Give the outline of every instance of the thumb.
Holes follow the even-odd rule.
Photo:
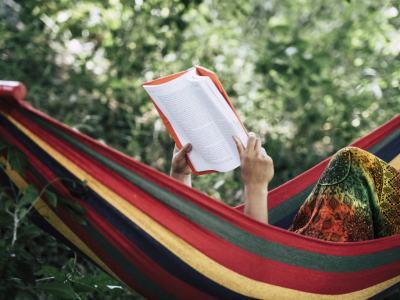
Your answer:
[[[180,150],[179,150],[178,154],[176,156],[178,160],[180,160],[184,159],[185,155],[189,153],[192,149],[192,145],[189,143],[188,143]]]
[[[240,158],[242,158],[244,154],[245,150],[245,149],[242,142],[241,141],[238,137],[234,136],[233,137],[233,138],[235,142],[236,143]]]

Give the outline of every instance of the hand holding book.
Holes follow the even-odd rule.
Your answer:
[[[225,172],[240,166],[240,159],[237,148],[232,136],[238,136],[245,146],[247,143],[247,133],[222,87],[214,73],[203,68],[197,67],[189,70],[150,82],[143,85],[153,101],[164,122],[178,146],[191,143],[194,149],[188,154],[189,159],[188,163],[196,175],[216,171]]]
[[[178,180],[191,187],[191,173],[192,171],[186,160],[186,155],[189,154],[192,149],[192,144],[188,143],[180,149],[178,148],[176,144],[175,144],[172,161],[171,167],[171,171],[170,176]]]

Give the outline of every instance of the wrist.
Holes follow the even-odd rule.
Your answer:
[[[264,223],[268,223],[268,203],[267,205],[268,199],[268,185],[264,184],[265,185],[255,184],[245,185],[245,204],[244,213]]]
[[[191,174],[176,173],[171,170],[170,176],[175,179],[191,187]]]
[[[246,182],[244,185],[246,190],[250,192],[267,193],[268,193],[268,184],[262,183],[250,183],[246,184]]]
[[[177,179],[180,178],[187,178],[191,176],[190,172],[189,174],[182,173],[176,172],[175,173],[172,169],[170,172],[170,176]]]

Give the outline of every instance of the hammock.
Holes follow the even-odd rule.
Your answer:
[[[11,176],[14,187],[22,187],[33,182],[39,189],[47,182],[58,177],[66,177],[87,182],[86,199],[73,199],[89,212],[83,215],[88,225],[82,226],[73,220],[67,212],[60,208],[58,212],[50,206],[43,207],[43,199],[36,204],[42,217],[32,219],[35,224],[127,286],[149,299],[380,299],[400,285],[400,235],[370,241],[341,244],[306,237],[287,231],[297,211],[316,183],[328,163],[328,159],[301,175],[269,193],[269,220],[273,225],[264,224],[243,214],[243,206],[232,208],[78,132],[34,109],[17,97],[3,97],[0,101],[0,137],[19,148],[29,159],[25,179],[13,172]],[[400,167],[400,115],[351,145],[367,150],[398,168]],[[67,188],[58,180],[53,185],[57,192],[70,197]],[[0,186],[10,186],[10,180],[3,172],[0,176]]]

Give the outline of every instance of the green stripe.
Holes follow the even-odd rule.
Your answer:
[[[311,185],[278,205],[271,209],[270,210],[268,215],[269,223],[274,224],[292,213],[299,210],[299,209],[310,194],[316,182]]]
[[[89,225],[84,227],[87,231],[101,246],[121,267],[128,275],[132,278],[144,289],[155,296],[160,299],[176,300],[180,299],[175,296],[169,293],[152,281],[140,271],[123,255],[91,224],[88,222]]]
[[[152,182],[144,178],[104,156],[60,130],[49,124],[32,113],[24,111],[31,119],[56,136],[66,141],[130,182],[158,200],[168,206],[195,223],[234,245],[259,256],[286,264],[313,270],[328,272],[353,272],[371,269],[400,261],[400,248],[392,249],[377,253],[365,255],[353,256],[338,256],[328,255],[310,252],[293,248],[267,240],[252,234],[224,220],[186,200],[164,189]]]
[[[84,227],[85,229],[102,247],[117,263],[128,275],[132,278],[145,290],[160,299],[178,300],[178,298],[164,290],[152,281],[139,270],[116,248],[89,222]],[[27,168],[38,181],[43,185],[44,185],[48,182],[33,166],[29,164]],[[49,186],[49,190],[53,192],[58,193],[58,192],[53,186]]]

